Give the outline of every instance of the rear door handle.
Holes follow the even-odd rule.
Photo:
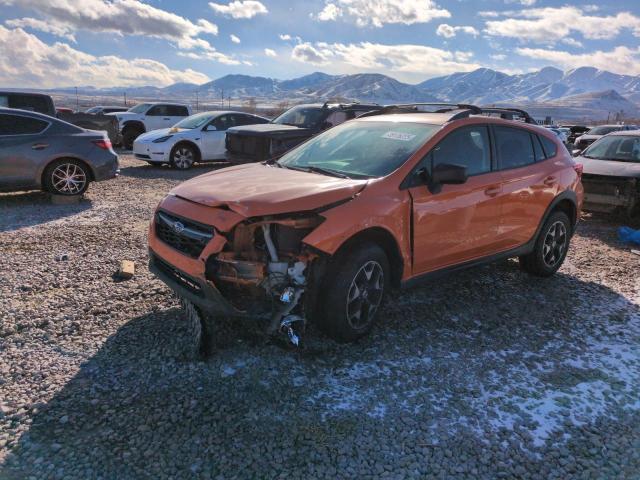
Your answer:
[[[546,178],[545,179],[543,182],[546,186],[552,186],[556,184],[557,182],[557,180],[555,176],[550,176]]]
[[[42,150],[48,147],[50,145],[43,143],[35,143],[37,144],[33,144],[31,148],[34,150]]]
[[[170,118],[169,117],[165,117],[165,118],[162,119],[164,120],[170,120]]]
[[[499,186],[493,186],[489,187],[484,191],[487,196],[491,196],[492,197],[498,195],[501,191],[501,187]]]

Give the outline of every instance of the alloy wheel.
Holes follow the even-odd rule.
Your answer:
[[[553,269],[562,259],[567,247],[568,238],[565,224],[560,221],[555,221],[550,227],[545,236],[543,247],[543,260],[546,266]]]
[[[384,272],[381,265],[375,261],[368,261],[359,270],[353,280],[349,288],[346,307],[347,313],[347,320],[353,329],[361,329],[365,327],[370,323],[374,316],[376,311],[380,304],[384,293]]]
[[[190,167],[193,163],[194,159],[194,154],[192,150],[186,147],[181,147],[176,150],[174,154],[173,161],[175,166],[180,169],[186,169]]]
[[[52,184],[55,190],[61,194],[70,195],[74,195],[83,191],[87,182],[87,177],[85,171],[78,165],[71,163],[65,163],[60,165],[59,165],[53,170],[51,178]]]

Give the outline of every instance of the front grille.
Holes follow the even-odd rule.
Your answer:
[[[605,176],[588,174],[583,174],[582,181],[584,187],[585,193],[592,194],[610,195],[615,196],[630,194],[636,182],[635,180],[622,177]]]
[[[590,145],[595,142],[595,139],[583,140],[585,139],[578,141],[578,148],[580,149],[584,149],[588,147]]]
[[[202,293],[202,290],[199,284],[189,276],[178,270],[155,255],[152,254],[152,260],[154,265],[163,273],[171,278],[171,279],[190,292],[201,297]]]
[[[200,254],[212,237],[214,233],[212,227],[206,227],[197,223],[161,211],[156,214],[155,224],[156,234],[160,240],[175,249],[193,258],[198,258]]]
[[[270,138],[241,135],[236,135],[228,134],[226,138],[226,148],[230,153],[246,157],[251,157],[260,160],[268,158]]]

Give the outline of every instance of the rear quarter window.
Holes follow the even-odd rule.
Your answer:
[[[545,154],[545,158],[551,158],[557,156],[557,144],[552,140],[544,136],[540,135],[539,137],[541,141]]]

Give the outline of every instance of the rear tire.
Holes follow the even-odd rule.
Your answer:
[[[332,260],[323,283],[324,296],[323,301],[324,308],[318,317],[319,328],[332,338],[340,342],[351,342],[363,337],[369,333],[375,324],[376,316],[382,305],[390,284],[390,269],[386,253],[375,243],[363,243],[355,248],[346,250]]]
[[[91,178],[90,171],[86,164],[74,159],[60,159],[51,163],[45,170],[43,177],[43,186],[45,190],[54,195],[77,196],[84,194],[88,187]]]
[[[544,224],[537,238],[533,252],[529,254],[519,257],[519,262],[522,269],[530,274],[541,277],[548,277],[554,274],[561,266],[565,260],[570,243],[571,231],[571,224],[569,218],[564,212],[556,211],[551,214]]]

